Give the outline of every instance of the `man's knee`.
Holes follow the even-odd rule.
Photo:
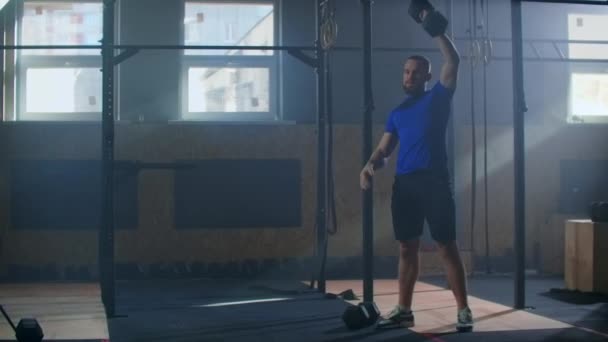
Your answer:
[[[458,255],[458,248],[456,242],[457,241],[437,241],[437,245],[438,251],[441,257],[445,259],[454,257]]]
[[[418,256],[419,246],[419,241],[420,240],[416,239],[414,240],[410,240],[400,241],[400,257],[403,259],[407,259],[414,258]]]

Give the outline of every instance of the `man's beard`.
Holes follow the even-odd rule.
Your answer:
[[[413,96],[419,95],[419,94],[423,93],[424,89],[421,87],[414,88],[410,87],[411,88],[406,87],[406,85],[402,85],[402,87],[406,95]]]

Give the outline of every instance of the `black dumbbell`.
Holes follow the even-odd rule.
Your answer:
[[[17,342],[38,342],[42,341],[44,335],[42,329],[35,318],[22,318],[19,322],[15,330]]]
[[[412,0],[408,9],[408,12],[411,17],[418,23],[422,23],[422,13],[425,9],[428,13],[434,11],[434,8],[431,3],[427,0]]]
[[[379,317],[380,317],[380,313],[375,303],[373,302],[364,302],[357,305],[349,305],[342,315],[342,319],[349,330],[354,330],[364,328],[375,324]]]
[[[599,210],[600,216],[599,214],[601,222],[608,222],[608,202],[600,202]]]
[[[608,202],[602,201],[598,201],[600,202],[593,202],[590,206],[590,212],[591,220],[594,222],[608,222]]]
[[[23,318],[19,321],[16,327],[13,322],[7,313],[4,309],[2,305],[0,305],[0,312],[4,317],[7,321],[15,333],[16,339],[19,342],[41,342],[44,336],[43,331],[41,327],[38,323],[36,319],[32,318]]]

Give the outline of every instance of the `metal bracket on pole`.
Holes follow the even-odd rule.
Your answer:
[[[303,52],[302,50],[298,49],[288,49],[287,52],[291,55],[309,66],[314,68],[318,68],[319,66],[319,62],[318,58],[312,57],[304,53]]]
[[[128,48],[122,52],[118,55],[114,57],[113,61],[113,65],[117,65],[121,63],[127,59],[133,56],[139,52],[141,50],[134,48]]]

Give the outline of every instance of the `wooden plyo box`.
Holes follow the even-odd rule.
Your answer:
[[[608,294],[608,223],[595,223],[590,220],[567,220],[565,228],[565,281],[567,289],[585,292],[595,292]]]

